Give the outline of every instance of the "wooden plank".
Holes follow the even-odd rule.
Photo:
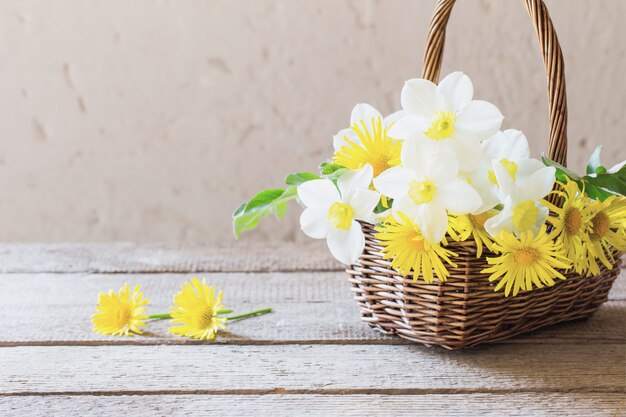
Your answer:
[[[90,317],[94,312],[98,292],[122,286],[125,281],[141,284],[147,298],[153,301],[149,313],[167,312],[173,295],[184,281],[192,278],[194,274],[139,274],[135,275],[71,274],[0,274],[0,345],[82,344],[91,343],[122,344],[195,343],[187,339],[173,336],[168,332],[169,321],[150,323],[148,334],[129,338],[104,336],[92,333]],[[353,301],[346,275],[341,272],[299,273],[215,273],[207,276],[209,282],[224,290],[226,304],[237,311],[245,311],[268,306],[275,307],[275,313],[235,323],[230,326],[230,333],[225,333],[213,343],[264,344],[277,343],[405,343],[402,339],[385,337],[373,331],[360,320],[357,304]],[[611,301],[605,304],[591,320],[564,323],[527,336],[514,338],[512,343],[559,343],[563,340],[621,342],[626,341],[626,304],[623,284],[626,279],[622,276],[610,295]]]
[[[0,244],[0,272],[27,272],[31,273],[52,272],[96,272],[109,273],[132,272],[140,273],[238,271],[250,272],[255,271],[331,271],[344,270],[343,266],[331,256],[324,241],[258,243],[244,240],[222,245],[180,244],[89,243],[71,244]]]
[[[211,415],[221,415],[245,417],[271,416],[276,417],[291,417],[305,414],[312,417],[343,416],[347,417],[382,416],[412,417],[418,415],[427,415],[433,417],[465,417],[470,414],[488,417],[514,416],[590,417],[613,417],[624,415],[626,402],[622,394],[570,393],[547,394],[543,393],[492,393],[486,394],[375,395],[293,395],[287,394],[265,395],[189,395],[99,396],[36,396],[0,397],[0,415],[31,416],[40,416],[45,409],[45,416],[81,417],[90,415],[111,416],[158,416],[185,417],[209,410]]]
[[[40,273],[51,272],[84,273],[88,272],[101,273],[226,272],[304,271],[339,271],[345,268],[331,257],[324,241],[318,240],[303,242],[252,242],[243,240],[220,245],[194,244],[83,243],[77,244],[0,244],[0,273]]]
[[[292,394],[313,393],[340,394],[403,394],[536,391],[541,392],[560,392],[565,391],[626,393],[626,345],[601,344],[544,345],[520,345],[504,344],[455,353],[413,345],[301,345],[251,346],[225,345],[157,346],[30,346],[0,348],[0,395],[56,393],[61,394],[85,393],[111,395],[128,394],[199,394],[255,394],[278,393]]]

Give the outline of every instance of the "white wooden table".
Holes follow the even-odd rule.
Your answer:
[[[401,339],[381,336],[362,323],[345,274],[320,243],[278,246],[242,243],[224,247],[114,244],[64,245],[0,245],[0,416],[132,416],[157,415],[296,416],[300,415],[349,416],[435,416],[504,415],[626,416],[626,278],[618,278],[608,301],[592,319],[564,324],[508,341],[465,351],[453,352],[411,344]],[[147,298],[152,299],[151,313],[165,312],[182,281],[200,275],[225,291],[225,304],[239,312],[271,305],[276,313],[230,324],[230,332],[211,343],[200,343],[169,335],[167,321],[151,325],[146,335],[129,338],[104,337],[91,332],[90,318],[99,292],[119,287],[125,282],[141,284]]]

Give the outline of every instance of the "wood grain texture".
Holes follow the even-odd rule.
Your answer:
[[[344,270],[343,266],[331,256],[324,241],[311,241],[304,243],[266,243],[262,244],[245,241],[237,241],[232,243],[223,245],[183,244],[86,243],[76,244],[0,244],[0,272],[62,272],[66,273],[83,272],[95,272],[110,273],[133,272],[137,273],[239,271],[251,272],[258,271],[323,271]]]
[[[0,274],[0,331],[0,345],[41,344],[156,344],[160,343],[181,344],[196,343],[188,339],[172,336],[168,331],[169,321],[152,322],[145,335],[131,337],[113,337],[99,335],[91,331],[90,317],[94,312],[98,292],[120,288],[126,281],[132,285],[141,284],[146,297],[152,301],[149,313],[167,312],[173,296],[183,282],[197,274]],[[213,343],[253,344],[260,343],[406,343],[397,338],[389,338],[375,332],[360,319],[357,305],[353,300],[346,274],[342,272],[305,272],[273,273],[206,273],[207,281],[225,291],[225,302],[229,307],[241,312],[268,306],[274,307],[275,313],[230,324],[230,333],[225,333]],[[626,342],[626,278],[619,277],[610,294],[610,299],[591,320],[569,322],[513,339],[509,343],[559,343],[565,340],[581,342],[591,341]]]
[[[293,345],[259,346],[218,345],[204,346],[29,346],[0,348],[0,395],[55,393],[59,394],[82,393],[120,394],[175,393],[235,394],[296,393],[361,394],[365,393],[396,394],[539,391],[544,393],[569,391],[626,393],[624,382],[626,378],[626,347],[622,344],[597,344],[541,345],[531,348],[525,345],[499,345],[451,354],[440,349],[430,349],[415,345]]]
[[[585,417],[613,417],[625,415],[626,401],[622,394],[570,393],[547,394],[541,393],[492,393],[484,394],[378,395],[293,395],[287,394],[265,395],[198,395],[90,396],[36,396],[0,397],[0,415],[41,416],[41,410],[46,410],[45,415],[67,417],[93,415],[117,417],[143,415],[181,417],[193,415],[202,415],[209,410],[212,415],[247,417],[269,416],[278,417],[291,417],[305,414],[312,417],[343,416],[347,417],[380,416],[412,417],[418,415],[426,415],[432,417],[465,417],[471,414],[486,417],[518,416]]]

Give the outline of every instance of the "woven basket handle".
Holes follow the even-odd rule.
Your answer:
[[[567,159],[567,105],[563,57],[556,33],[546,7],[542,0],[522,0],[526,7],[535,27],[543,57],[548,83],[548,92],[550,123],[550,130],[548,152],[548,157],[562,165],[566,165]],[[446,26],[453,6],[456,0],[438,0],[430,25],[424,59],[422,77],[436,83],[439,77],[444,46]]]

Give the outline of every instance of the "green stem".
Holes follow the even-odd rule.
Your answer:
[[[159,314],[149,315],[147,319],[157,320],[170,319],[172,318],[170,314],[168,313],[162,313],[164,314]],[[233,312],[233,310],[229,309],[218,310],[217,314],[228,314]]]
[[[159,314],[149,315],[148,318],[149,319],[159,320],[164,319],[170,319],[171,317],[172,316],[168,313],[163,313],[165,314]]]
[[[227,317],[225,318],[229,321],[240,320],[252,317],[270,313],[273,311],[272,308],[265,308],[257,310],[254,311],[239,315]]]

